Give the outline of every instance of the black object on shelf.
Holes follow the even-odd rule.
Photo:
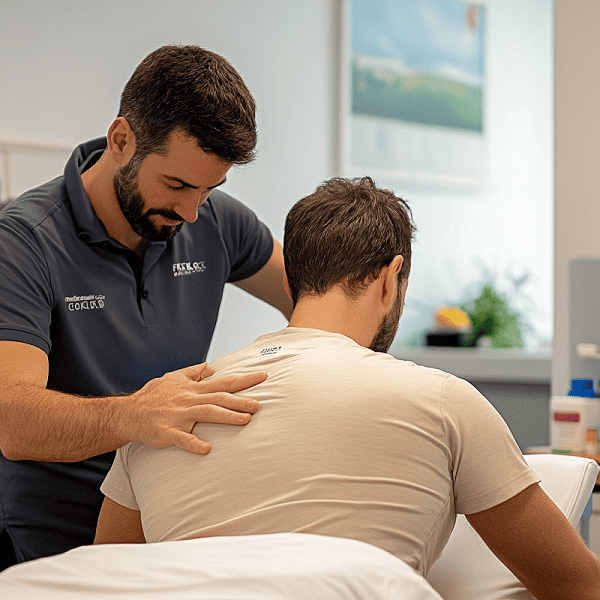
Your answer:
[[[441,331],[435,331],[425,334],[425,345],[431,347],[461,347],[465,348],[472,347],[476,347],[479,339],[486,333],[483,329],[477,332]]]
[[[464,334],[461,332],[432,332],[426,334],[425,338],[426,346],[439,347],[464,347],[464,340],[463,342]]]

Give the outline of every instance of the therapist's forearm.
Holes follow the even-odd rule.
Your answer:
[[[29,382],[14,382],[0,387],[0,448],[7,459],[14,460],[31,460],[61,462],[75,462],[116,449],[130,442],[138,442],[150,447],[161,448],[176,446],[196,454],[207,454],[211,449],[210,445],[197,437],[192,431],[196,423],[217,423],[238,426],[246,425],[259,407],[257,400],[236,394],[265,380],[268,374],[259,372],[245,375],[201,380],[213,371],[204,363],[171,372],[150,381],[135,393],[119,396],[95,397],[81,397],[48,390],[38,384]]]
[[[8,460],[33,460],[59,462],[74,462],[114,450],[128,442],[119,425],[121,396],[99,397],[81,397],[54,391],[28,383],[16,383],[4,386],[0,389],[0,449]]]
[[[113,423],[117,398],[101,398],[79,397],[46,389],[49,371],[48,356],[41,349],[25,343],[2,340],[0,344],[0,447],[5,457],[12,460],[75,461],[115,449],[124,443],[124,437]]]

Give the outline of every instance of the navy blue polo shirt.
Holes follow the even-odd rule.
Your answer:
[[[110,237],[95,213],[84,190],[80,174],[98,159],[106,146],[105,137],[77,146],[65,168],[64,175],[28,192],[9,203],[0,214],[0,338],[35,345],[49,354],[49,388],[72,394],[98,396],[132,392],[164,373],[204,361],[212,338],[225,283],[243,280],[260,270],[272,255],[273,241],[270,232],[249,208],[218,189],[199,207],[199,219],[193,224],[185,223],[177,235],[167,242],[150,242],[142,261],[135,252]],[[61,552],[81,544],[91,543],[102,496],[98,489],[113,459],[112,453],[77,463],[10,462],[0,455],[0,530],[7,529],[21,561]]]

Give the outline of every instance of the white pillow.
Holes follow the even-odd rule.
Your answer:
[[[54,557],[45,558],[12,567],[0,574],[0,597],[4,600],[29,600],[34,597],[49,600],[134,600],[430,600],[442,600],[422,576],[396,557],[381,549],[359,541],[300,533],[218,537],[137,545],[131,544],[82,547]]]

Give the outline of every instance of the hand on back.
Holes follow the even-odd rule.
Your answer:
[[[171,372],[151,381],[129,397],[129,402],[124,402],[121,413],[120,425],[126,438],[154,448],[177,446],[197,454],[207,454],[211,449],[210,444],[199,439],[192,431],[196,423],[217,423],[242,426],[248,424],[252,416],[259,408],[258,402],[254,399],[234,395],[238,392],[259,384],[267,378],[267,373],[257,373],[240,376],[231,376],[203,381],[215,371],[205,363]]]

